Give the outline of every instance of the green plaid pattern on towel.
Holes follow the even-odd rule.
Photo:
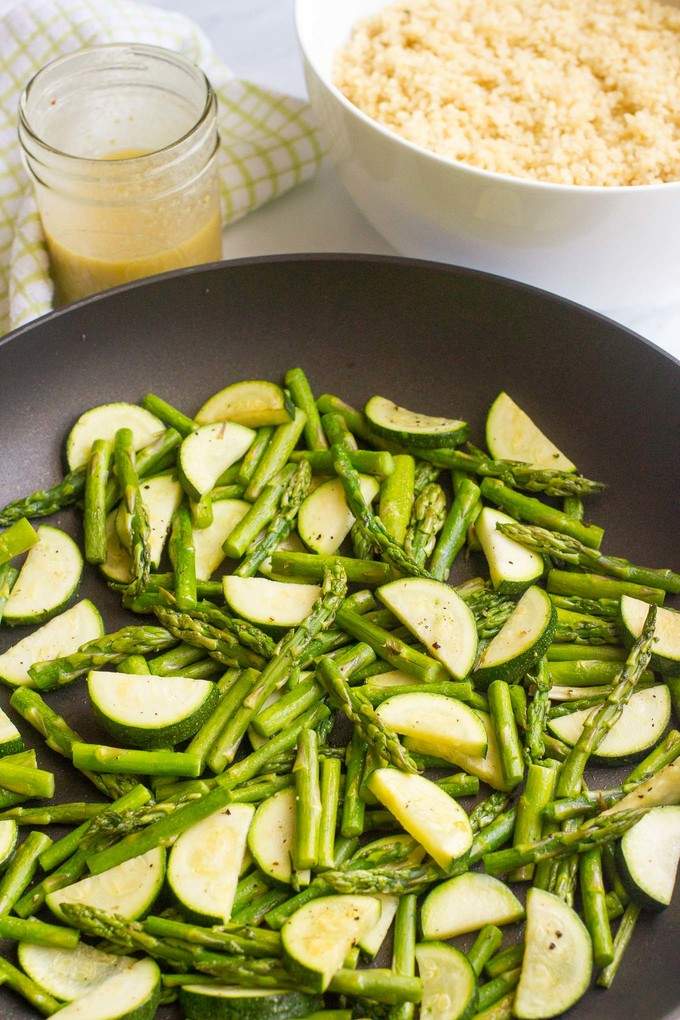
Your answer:
[[[229,224],[315,174],[323,155],[307,106],[295,98],[266,91],[251,83],[239,80],[218,60],[203,32],[184,16],[126,0],[18,0],[0,20],[0,334],[50,310],[53,300],[53,288],[39,219],[29,180],[22,164],[16,130],[18,101],[25,84],[44,64],[61,55],[95,44],[130,42],[154,44],[176,51],[202,67],[211,81],[219,101],[218,119],[221,139],[220,170],[223,222]]]

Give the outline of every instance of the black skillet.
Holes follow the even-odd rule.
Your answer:
[[[151,389],[191,413],[215,389],[248,376],[278,379],[290,365],[304,365],[317,392],[331,391],[358,405],[376,391],[424,411],[463,417],[472,422],[474,438],[482,440],[485,411],[500,389],[507,389],[588,476],[607,481],[607,494],[588,505],[589,514],[606,527],[605,550],[651,565],[680,567],[678,538],[680,481],[680,368],[677,362],[625,328],[565,300],[504,279],[464,269],[397,258],[305,255],[245,260],[171,274],[120,289],[47,316],[0,341],[0,504],[59,478],[63,440],[75,418],[90,405],[117,400],[136,400]],[[667,1020],[680,1014],[680,896],[660,915],[644,914],[611,991],[593,990],[569,1015],[576,1020]],[[59,800],[88,799],[94,790],[22,724],[29,745],[37,747],[41,765],[57,771]],[[79,683],[49,698],[88,739],[101,736],[87,709],[84,685]],[[80,594],[94,598],[111,630],[127,618],[94,569],[85,571]],[[0,1019],[26,1020],[36,1014],[13,994],[0,988]],[[80,527],[76,513],[66,512],[55,520],[77,535]],[[1,650],[26,632],[4,630],[0,639]],[[177,1008],[160,1011],[164,1020],[181,1016]],[[1,704],[7,708],[8,692],[2,691]]]

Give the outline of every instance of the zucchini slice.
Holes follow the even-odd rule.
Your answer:
[[[490,407],[486,422],[486,444],[493,458],[526,462],[536,469],[549,469],[569,472],[577,470],[575,465],[544,434],[532,420],[503,390]]]
[[[331,554],[336,552],[350,531],[355,519],[347,505],[341,479],[334,478],[323,483],[305,498],[298,513],[297,526],[300,537],[307,547],[313,551],[323,554]],[[371,503],[378,494],[379,484],[373,476],[360,475],[361,492],[367,504]]]
[[[521,921],[524,917],[524,910],[519,900],[503,882],[492,876],[479,872],[468,872],[444,882],[436,887],[426,896],[421,908],[421,925],[424,939],[448,939],[470,932],[475,932],[489,924],[500,926]]]
[[[321,586],[314,584],[300,584],[275,581],[264,578],[229,575],[223,578],[223,584],[225,599],[230,608],[240,617],[258,624],[289,628],[297,626],[307,617],[321,593]]]
[[[438,448],[456,446],[465,440],[469,432],[469,425],[464,421],[437,416],[432,416],[409,410],[381,396],[372,396],[365,406],[364,413],[373,431],[397,442],[420,448]]]
[[[532,888],[527,893],[525,949],[514,1005],[514,1015],[521,1020],[547,1020],[562,1014],[584,995],[590,983],[592,972],[592,945],[587,929],[576,912],[557,896],[537,888]]]
[[[680,612],[667,608],[658,607],[653,642],[653,648],[650,664],[651,668],[669,676],[680,676]],[[649,603],[623,594],[620,605],[620,615],[627,644],[631,646],[640,635],[649,609]]]
[[[197,922],[211,924],[227,924],[230,917],[239,874],[246,846],[246,838],[255,810],[251,804],[233,804],[199,822],[181,834],[174,844],[169,855],[167,874],[169,886],[183,911],[187,913]]]
[[[93,442],[97,439],[113,440],[117,431],[121,428],[131,428],[134,448],[138,450],[152,442],[165,430],[164,424],[152,413],[137,405],[121,402],[96,406],[83,413],[76,421],[66,440],[66,458],[70,470],[74,470],[83,466],[88,462]]]
[[[224,422],[202,426],[187,436],[180,446],[178,458],[178,471],[182,485],[191,498],[197,499],[212,489],[223,472],[242,457],[251,445],[255,435],[252,430],[241,425],[229,422]]]
[[[557,620],[556,611],[547,593],[537,586],[530,586],[522,596],[510,616],[500,630],[485,648],[480,658],[474,677],[477,683],[485,687],[494,680],[503,679],[510,683],[520,680],[546,652],[552,640]]]
[[[90,876],[47,895],[46,904],[55,916],[63,922],[60,906],[64,902],[85,904],[110,913],[116,913],[134,921],[149,910],[161,889],[165,875],[165,849],[158,847],[97,875]]]
[[[0,708],[0,758],[10,755],[16,754],[24,750],[24,742],[17,728],[7,714]]]
[[[544,573],[544,560],[540,555],[502,534],[495,526],[499,523],[516,523],[513,518],[501,511],[488,507],[483,507],[475,522],[475,531],[488,564],[490,576],[495,590],[502,594],[520,594]]]
[[[372,772],[367,784],[371,792],[395,817],[401,825],[425,850],[444,869],[469,849],[472,841],[472,831],[466,811],[434,783],[422,776],[402,772],[393,768],[379,768]]]
[[[95,714],[107,731],[124,746],[147,748],[173,746],[193,736],[216,706],[220,696],[217,685],[210,681],[179,676],[162,676],[130,674],[104,671],[91,671],[88,675],[88,692]]]
[[[265,800],[257,807],[248,835],[248,847],[257,865],[264,874],[281,883],[291,884],[293,876],[291,855],[295,832],[296,805],[295,792],[292,786],[281,790]],[[306,876],[307,872],[297,873]]]
[[[380,918],[381,903],[376,897],[359,895],[336,895],[318,898],[302,906],[286,921],[281,930],[282,948],[286,965],[307,986],[321,993],[326,989],[335,973],[342,967],[346,956],[359,939],[374,927]]]
[[[494,789],[501,791],[508,791],[503,772],[499,746],[495,730],[489,713],[476,710],[486,732],[487,749],[485,756],[474,756],[466,754],[458,749],[448,748],[445,760],[456,765],[470,774],[476,776]],[[420,737],[406,738],[405,743],[408,749],[427,754],[439,756],[436,745]]]
[[[310,1015],[323,1007],[323,1000],[319,997],[300,992],[271,989],[249,989],[238,987],[199,984],[182,986],[178,1000],[187,1020],[297,1020]]]
[[[463,679],[472,671],[477,651],[477,631],[474,616],[465,602],[452,588],[440,581],[417,577],[408,577],[390,582],[377,590],[378,597],[427,649],[431,655],[440,661],[456,679]]]
[[[381,948],[394,919],[398,907],[399,897],[394,895],[386,894],[376,894],[376,898],[380,901],[381,907],[380,917],[375,926],[367,932],[359,939],[357,944],[362,952],[372,959],[377,955]]]
[[[670,694],[666,685],[657,685],[634,693],[617,721],[601,742],[592,758],[593,762],[610,763],[633,761],[641,757],[658,742],[670,720],[671,706]],[[583,709],[549,721],[549,729],[557,737],[571,747],[575,744],[592,709]]]
[[[100,636],[105,632],[100,614],[92,602],[86,599],[73,606],[9,648],[0,657],[0,679],[10,686],[34,686],[28,672],[29,668],[36,663],[72,654],[83,644]]]
[[[115,509],[108,514],[105,527],[106,539],[106,559],[98,566],[106,579],[128,585],[132,579],[131,561],[129,552],[121,542],[117,529],[118,509]]]
[[[448,753],[458,751],[473,756],[484,756],[487,748],[487,738],[483,723],[475,711],[456,699],[443,695],[424,693],[407,693],[396,695],[383,701],[375,710],[383,722],[398,734],[425,739],[429,745],[438,748],[435,756],[446,759]]]
[[[248,512],[251,504],[239,499],[228,499],[213,503],[213,521],[206,529],[192,529],[195,554],[195,562],[196,576],[198,580],[209,580],[225,559],[223,544],[244,515]]]
[[[680,856],[680,805],[654,807],[625,833],[617,847],[617,857],[621,878],[632,899],[642,907],[659,911],[664,909],[671,903]]]
[[[182,501],[183,493],[180,483],[170,474],[162,474],[141,481],[140,489],[142,502],[147,512],[149,525],[149,542],[152,565],[155,569],[159,565],[174,513]],[[116,529],[120,543],[127,549],[129,541],[129,514],[121,502],[116,515]]]
[[[38,541],[29,551],[5,607],[3,622],[12,625],[41,623],[48,620],[64,608],[78,587],[83,569],[83,558],[77,545],[69,535],[59,529],[46,525],[37,528]]]
[[[148,957],[133,963],[130,968],[109,977],[84,995],[58,1011],[60,1020],[154,1020],[160,999],[161,979],[159,966]]]
[[[414,681],[413,678],[399,670],[388,670],[388,671],[368,677],[365,682],[365,686],[370,686],[382,688],[396,687],[406,685],[412,685]]]
[[[477,995],[477,985],[476,976],[472,966],[465,955],[457,949],[442,942],[430,942],[417,945],[415,951],[419,974],[423,982],[423,992],[420,1008],[420,1020],[466,1020],[474,1014]]]
[[[14,851],[18,836],[18,827],[16,821],[12,819],[0,820],[0,867],[8,861]]]
[[[608,815],[634,808],[651,808],[659,806],[680,804],[680,759],[675,759],[648,780],[636,787],[613,806],[607,809],[603,814]]]
[[[292,409],[282,388],[274,383],[264,380],[245,380],[230,385],[216,393],[205,402],[195,416],[195,421],[201,425],[228,421],[252,428],[286,423],[292,419]]]
[[[29,943],[20,943],[18,947],[18,957],[20,965],[29,977],[44,990],[56,998],[68,1002],[80,998],[112,976],[129,971],[136,961],[132,957],[111,955],[82,942],[74,949],[70,950],[36,945]]]

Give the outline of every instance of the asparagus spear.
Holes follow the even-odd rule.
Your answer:
[[[349,449],[348,454],[353,467],[358,471],[364,474],[374,475],[383,479],[388,477],[394,472],[394,459],[389,452],[357,449]],[[334,473],[333,458],[329,449],[322,451],[294,451],[291,455],[291,462],[298,463],[304,460],[308,463],[315,474],[330,475]]]
[[[310,451],[325,451],[328,446],[323,430],[311,387],[307,376],[302,368],[292,368],[287,371],[284,380],[286,386],[289,390],[294,403],[306,416],[304,431],[305,440]]]
[[[147,916],[143,922],[144,931],[160,938],[174,939],[231,954],[258,957],[270,957],[279,955],[281,942],[279,933],[264,929],[243,927],[237,932],[230,932],[218,927],[207,928],[162,916]]]
[[[480,986],[478,990],[476,1006],[482,1014],[506,995],[514,990],[519,982],[520,972],[520,968],[506,971],[494,979]]]
[[[237,479],[239,490],[237,498],[241,497],[262,458],[274,432],[274,426],[264,426],[257,429],[255,438],[242,460],[238,469]],[[213,499],[215,498],[213,489]]]
[[[602,971],[597,979],[597,984],[602,987],[609,988],[613,982],[623,958],[626,949],[632,937],[640,912],[640,906],[631,903],[626,908],[619,924],[613,943],[613,957],[611,961]]]
[[[474,807],[469,816],[470,824],[474,832],[478,832],[488,826],[504,812],[508,809],[510,802],[510,798],[506,793],[499,791],[494,791]]]
[[[204,655],[204,650],[182,642],[155,656],[148,660],[150,673],[156,676],[163,676],[182,675],[185,668],[201,660]]]
[[[196,423],[188,416],[164,400],[153,393],[147,393],[140,402],[142,406],[156,416],[167,426],[175,430],[183,437],[190,435],[197,427]]]
[[[398,684],[385,687],[374,685],[368,683],[357,688],[362,697],[375,706],[390,698],[400,694],[413,693],[422,693],[439,694],[467,702],[474,696],[471,681],[441,681],[434,683],[428,683]]]
[[[548,505],[533,497],[527,496],[503,484],[499,479],[485,478],[480,487],[482,497],[498,506],[515,519],[524,521],[570,536],[587,546],[599,549],[605,531],[597,525],[586,524]]]
[[[338,612],[336,619],[337,624],[356,640],[364,642],[373,648],[379,658],[384,659],[395,669],[401,670],[418,680],[426,682],[435,682],[449,679],[449,675],[442,665],[424,653],[410,647],[393,634],[343,606]]]
[[[639,567],[622,558],[606,555],[585,545],[573,538],[535,526],[499,523],[497,527],[504,535],[534,550],[580,567],[593,568],[605,574],[638,584],[656,587],[670,593],[680,593],[680,575],[669,569]]]
[[[494,925],[485,925],[480,931],[475,941],[466,954],[475,974],[479,977],[488,961],[495,955],[503,940],[503,932]]]
[[[666,592],[658,587],[652,587],[597,574],[551,569],[547,576],[547,590],[551,593],[564,596],[571,596],[589,599],[609,599],[619,601],[622,595],[629,595],[638,599],[660,605],[664,603]]]
[[[577,742],[572,749],[562,767],[557,787],[557,797],[571,797],[579,793],[584,771],[590,756],[597,748],[604,737],[620,717],[623,709],[636,689],[641,675],[647,667],[651,655],[656,617],[657,606],[651,605],[640,636],[633,646],[618,679],[604,703],[588,717]]]
[[[556,608],[580,613],[614,619],[618,618],[619,608],[619,600],[609,598],[591,599],[573,595],[567,596],[550,593],[550,597],[553,604]]]
[[[341,833],[343,837],[353,837],[361,835],[364,830],[365,810],[365,802],[360,795],[360,790],[363,772],[365,753],[364,743],[359,730],[353,730],[352,736],[346,752],[346,774],[341,823]]]
[[[65,757],[71,760],[73,744],[81,739],[79,734],[71,728],[63,718],[47,705],[39,693],[26,687],[20,687],[13,694],[10,701],[12,707],[44,737],[48,747]],[[128,793],[137,785],[133,777],[118,775],[99,775],[85,770],[84,774],[98,789],[114,799]]]
[[[552,683],[547,661],[544,657],[539,662],[532,678],[535,686],[535,691],[527,709],[526,747],[525,752],[527,761],[539,762],[545,755],[545,747],[544,734],[550,706],[550,691]]]
[[[20,572],[8,562],[0,566],[0,623],[9,597]]]
[[[0,566],[27,551],[38,542],[38,535],[26,518],[20,518],[5,531],[0,534]]]
[[[195,566],[195,551],[190,511],[183,504],[175,512],[172,522],[170,545],[174,567],[174,589],[178,607],[182,609],[191,607],[195,603],[197,596],[197,586]]]
[[[154,605],[153,610],[160,623],[176,639],[206,650],[211,658],[224,665],[260,668],[265,664],[262,656],[242,646],[236,637],[224,630],[199,618],[195,614],[183,613],[167,605]]]
[[[307,420],[306,415],[300,408],[296,408],[293,420],[277,427],[250,481],[245,493],[245,499],[252,501],[257,500],[266,486],[285,466],[301,435]]]
[[[0,915],[9,913],[30,883],[38,867],[38,859],[43,851],[52,844],[52,840],[46,835],[36,831],[31,831],[13,857],[0,883]]]
[[[55,783],[53,773],[36,768],[28,768],[0,760],[0,787],[33,798],[49,798],[53,796]]]
[[[558,620],[554,635],[555,641],[559,643],[575,643],[581,645],[592,645],[609,644],[616,645],[620,644],[620,633],[617,625],[612,621],[593,618],[592,620],[576,620],[560,618],[559,614],[566,611],[558,609]]]
[[[32,919],[23,919],[3,914],[0,918],[0,938],[20,942],[24,942],[56,948],[75,949],[79,941],[79,932],[73,929],[63,927]]]
[[[74,802],[55,805],[51,805],[40,807],[13,807],[0,813],[0,820],[14,819],[20,825],[27,825],[40,826],[82,823],[91,819],[109,806],[105,803],[96,803]]]
[[[215,606],[212,602],[204,600],[198,600],[185,612],[193,619],[207,623],[227,634],[226,641],[231,635],[243,646],[250,649],[264,658],[271,658],[275,649],[275,642],[263,631],[253,623],[228,614],[224,608]],[[174,601],[171,593],[162,591],[161,596],[166,604],[174,609]]]
[[[233,572],[239,576],[249,577],[254,575],[264,560],[272,554],[279,544],[291,531],[299,509],[309,490],[311,482],[311,467],[305,462],[301,462],[290,477],[281,494],[278,509],[268,526],[264,535],[256,538],[250,546],[245,557]]]
[[[126,673],[136,675],[149,675],[151,671],[147,662],[143,655],[131,654],[117,664],[117,672]]]
[[[199,756],[192,753],[158,749],[150,751],[125,749],[91,743],[75,742],[72,749],[73,761],[76,768],[97,772],[132,774],[183,776],[194,778],[201,773],[201,760]]]
[[[485,965],[485,971],[488,977],[492,979],[507,971],[515,968],[521,964],[524,953],[524,945],[521,943],[509,947],[493,956]]]
[[[415,462],[411,455],[396,455],[394,459],[394,471],[382,482],[379,501],[379,517],[390,538],[399,545],[403,547],[414,504]]]
[[[321,761],[320,789],[321,803],[321,813],[319,825],[318,868],[330,868],[334,867],[335,853],[336,829],[338,818],[338,812],[342,782],[341,761],[337,758],[322,756]]]
[[[296,796],[296,816],[295,837],[292,850],[293,865],[297,871],[316,867],[318,862],[322,806],[319,773],[318,738],[316,731],[306,728],[299,734],[296,760],[293,768]]]
[[[255,542],[263,529],[267,528],[276,515],[281,499],[297,470],[294,465],[289,464],[282,467],[264,486],[248,511],[231,532],[223,544],[223,549],[226,555],[239,560]]]
[[[117,481],[121,491],[123,505],[126,509],[130,539],[130,548],[133,580],[128,587],[129,595],[136,595],[143,591],[146,585],[151,568],[150,547],[150,530],[147,512],[142,500],[136,463],[133,435],[129,428],[120,428],[116,434],[114,441],[114,457]]]
[[[504,778],[508,788],[513,788],[521,782],[524,776],[524,763],[522,749],[518,734],[511,703],[509,686],[504,680],[495,680],[489,686],[487,693],[493,724],[498,740]]]
[[[106,493],[113,450],[113,444],[107,440],[97,439],[93,443],[89,461],[86,470],[86,478],[84,500],[84,530],[85,558],[90,563],[96,564],[105,562],[107,552],[106,529]]]
[[[446,499],[444,491],[438,483],[430,483],[418,494],[415,500],[411,517],[404,541],[404,550],[422,567],[434,549],[437,537],[444,525],[446,517]]]
[[[50,1016],[59,1010],[62,1004],[55,999],[37,984],[16,968],[5,959],[0,956],[0,982],[5,984],[22,997],[44,1016]]]
[[[342,674],[332,659],[325,657],[317,664],[317,674],[328,693],[339,706],[347,718],[357,729],[368,745],[381,757],[388,761],[397,768],[407,772],[418,772],[417,767],[393,731],[385,725],[367,700],[362,697],[357,688],[350,688]]]
[[[604,816],[590,820],[572,832],[555,832],[534,843],[518,845],[512,848],[484,854],[484,863],[487,873],[494,875],[506,873],[529,864],[535,864],[545,860],[557,859],[577,853],[581,853],[595,846],[599,846],[617,839],[646,813],[645,809],[631,809],[620,812],[613,816]]]
[[[396,975],[392,970],[376,968],[357,970],[341,969],[334,975],[328,987],[330,991],[337,994],[363,998],[388,1004],[411,1003],[419,1003],[422,997],[422,984],[420,978]]]
[[[593,944],[593,961],[598,968],[606,966],[612,962],[614,955],[613,943],[605,899],[605,890],[602,869],[602,848],[596,847],[582,854],[579,859],[579,868],[581,899],[585,919]]]
[[[271,558],[273,573],[285,578],[303,578],[311,580],[317,580],[322,578],[324,570],[334,562],[340,562],[346,572],[348,581],[373,587],[386,583],[393,575],[388,565],[368,559],[358,559],[341,556],[331,556],[298,552],[274,551]]]
[[[554,768],[546,768],[537,764],[529,764],[526,783],[518,802],[517,811],[517,820],[513,840],[515,845],[530,843],[541,838],[543,809],[551,800],[554,792],[556,780],[556,772]],[[534,871],[533,866],[527,865],[514,872],[511,877],[513,881],[531,881]]]
[[[166,649],[177,641],[167,629],[146,625],[125,627],[116,632],[102,636],[84,644],[74,653],[68,656],[37,663],[30,667],[29,674],[38,688],[42,690],[51,690],[68,684],[93,669],[99,669],[107,665],[115,665],[132,653],[145,655]]]
[[[468,477],[462,479],[455,492],[455,498],[446,517],[440,534],[435,546],[431,562],[430,569],[434,577],[445,581],[456,558],[465,543],[468,530],[475,520],[481,508],[479,487]]]

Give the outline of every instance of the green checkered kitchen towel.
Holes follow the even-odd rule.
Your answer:
[[[40,223],[29,180],[21,160],[16,130],[18,100],[27,81],[46,63],[59,56],[90,45],[131,41],[158,45],[176,51],[203,68],[219,97],[220,169],[223,221],[228,224],[315,174],[323,153],[306,105],[286,95],[274,94],[237,78],[218,60],[205,36],[187,17],[126,0],[17,0],[0,18],[0,335],[52,308],[53,290]]]

